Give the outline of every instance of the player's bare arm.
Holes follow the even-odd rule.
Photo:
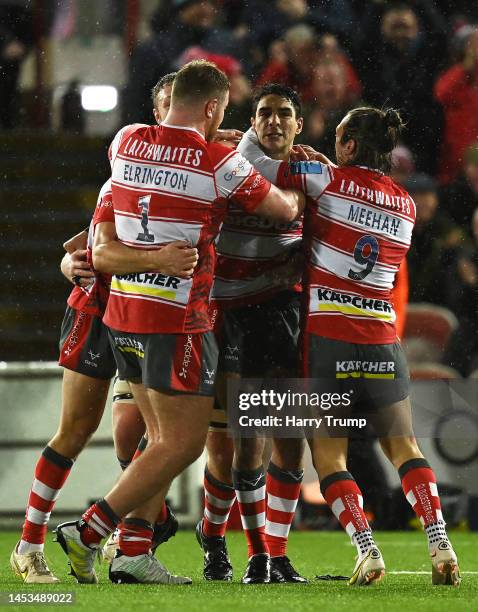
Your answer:
[[[96,271],[111,274],[125,274],[137,272],[159,271],[164,274],[181,278],[190,278],[198,261],[197,249],[189,246],[185,241],[177,241],[170,243],[159,249],[151,250],[144,250],[129,248],[118,240],[114,223],[109,222],[97,223],[95,230],[95,235],[93,247],[93,261]]]
[[[256,214],[286,222],[290,222],[301,216],[305,207],[306,200],[304,193],[294,190],[284,190],[280,189],[273,184],[268,194],[255,210]]]

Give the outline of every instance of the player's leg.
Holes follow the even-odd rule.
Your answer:
[[[68,476],[75,460],[97,428],[103,414],[111,377],[114,372],[114,360],[107,339],[106,329],[99,318],[68,308],[63,322],[60,349],[60,365],[64,366],[62,386],[62,403],[59,427],[45,448],[35,467],[34,479],[30,493],[21,538],[11,556],[11,568],[27,582],[47,583],[57,581],[47,567],[43,554],[45,540],[49,519],[55,503]]]
[[[371,529],[363,510],[363,494],[347,468],[348,438],[317,437],[310,441],[313,462],[319,476],[321,491],[328,505],[357,548],[357,562],[349,584],[359,586],[373,583],[380,580],[384,574],[385,568],[381,554],[375,543]]]
[[[226,405],[226,379],[224,375],[219,373],[216,384],[216,394],[206,444],[208,458],[204,474],[204,513],[196,528],[196,537],[204,553],[204,564],[203,575],[206,580],[218,580],[227,581],[232,580],[233,572],[228,553],[225,538],[228,518],[236,497],[231,474],[234,450],[232,438],[228,435]]]
[[[123,470],[129,465],[138,447],[138,445],[145,432],[145,425],[135,401],[128,381],[123,380],[116,376],[114,381],[113,390],[112,419],[112,428],[114,445],[117,458],[120,465]]]
[[[288,439],[276,438],[273,442],[273,449],[266,476],[267,501],[265,535],[271,558],[271,582],[282,582],[303,583],[308,582],[294,568],[286,555],[289,532],[291,527],[300,493],[303,476],[302,462],[304,450],[304,440],[299,438]]]
[[[327,503],[357,549],[357,562],[349,584],[359,586],[374,583],[382,578],[385,568],[382,556],[374,541],[372,533],[363,509],[363,495],[352,475],[347,469],[348,438],[344,437],[344,430],[328,427],[319,432],[317,436],[309,441],[313,462],[318,474],[322,493]],[[344,393],[353,383],[346,380],[343,387],[341,378],[337,377],[337,364],[357,362],[356,346],[348,343],[322,338],[316,334],[304,334],[303,345],[303,364],[305,377],[316,377],[319,391]],[[353,396],[358,403],[359,398],[355,388]],[[349,412],[354,406],[349,404],[344,411]]]
[[[263,456],[265,441],[261,436],[254,438],[234,438],[234,449],[235,447],[232,475],[243,528],[246,536],[248,549],[248,565],[242,580],[243,584],[257,584],[270,582],[270,557],[265,534],[266,512],[266,481],[263,463]]]
[[[432,468],[423,456],[413,435],[406,435],[381,438],[380,442],[384,453],[398,471],[405,497],[412,507],[424,530],[427,537],[429,551],[432,562],[432,583],[459,586],[460,582],[459,568],[456,555],[449,540],[446,530],[446,524],[443,518],[435,474]],[[404,432],[412,432],[412,421],[410,400],[407,398],[387,408],[387,412],[394,423],[401,421]]]
[[[149,402],[140,402],[140,397],[136,398],[147,428],[148,444],[145,450],[123,473],[120,479],[106,497],[89,508],[78,523],[64,524],[58,527],[58,540],[68,555],[73,569],[81,582],[94,582],[96,578],[93,567],[97,549],[102,538],[113,531],[122,518],[133,512],[136,518],[148,520],[134,510],[151,500],[161,491],[165,490],[174,477],[191,464],[203,451],[212,404],[213,381],[209,374],[217,368],[217,347],[211,334],[185,335],[143,335],[112,332],[112,336],[117,352],[118,368],[122,377],[133,380],[143,377],[146,385]],[[190,584],[190,579],[172,576],[152,555],[141,555],[134,569],[130,565],[128,573],[139,582]],[[179,349],[191,345],[187,380],[176,377],[173,363]],[[152,387],[165,388],[169,391],[159,391]]]

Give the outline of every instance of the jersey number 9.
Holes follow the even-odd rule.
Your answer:
[[[353,255],[355,260],[358,264],[367,266],[362,271],[356,272],[350,268],[348,273],[348,277],[357,281],[363,280],[372,270],[378,258],[379,252],[379,244],[377,239],[371,235],[365,235],[358,240],[355,246]]]

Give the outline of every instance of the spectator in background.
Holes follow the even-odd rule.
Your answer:
[[[180,64],[180,57],[184,50],[192,46],[198,46],[207,51],[219,54],[227,54],[240,59],[243,54],[243,47],[234,37],[231,31],[220,26],[221,14],[211,0],[172,0],[168,24],[160,26],[165,28],[156,31],[150,40],[137,46],[131,57],[129,68],[129,79],[125,94],[123,123],[140,121],[150,122],[150,92],[160,75],[174,71]]]
[[[435,96],[443,107],[445,120],[445,124],[440,167],[440,179],[444,184],[452,181],[458,173],[463,161],[463,155],[468,146],[478,139],[478,27],[464,26],[461,31],[463,49],[461,60],[446,71],[437,81],[435,87]]]
[[[445,298],[443,280],[444,271],[449,265],[455,251],[461,240],[461,234],[448,217],[439,210],[438,188],[435,180],[426,174],[414,174],[405,183],[405,188],[416,203],[416,220],[410,249],[407,257],[410,287],[409,298],[410,302],[419,302],[423,301],[438,304],[445,304]]]
[[[473,237],[472,242],[458,249],[456,256],[447,276],[446,288],[446,304],[457,316],[460,323],[459,327],[450,340],[444,359],[445,363],[458,370],[462,375],[467,376],[478,368],[478,319],[477,315],[478,309],[478,207],[471,216],[470,231]]]
[[[435,170],[442,121],[440,108],[433,98],[433,83],[446,55],[446,26],[430,2],[415,0],[413,6],[402,3],[370,3],[370,8],[363,18],[362,39],[353,57],[364,87],[364,100],[378,107],[384,104],[402,109],[402,115],[408,123],[406,132],[403,137],[404,143],[412,149],[419,170],[434,174]]]
[[[276,41],[271,48],[271,58],[258,79],[257,85],[261,85],[267,82],[277,82],[285,84],[299,92],[304,105],[309,105],[317,102],[317,78],[315,71],[319,64],[336,64],[343,70],[346,82],[347,95],[351,98],[358,98],[361,93],[361,85],[357,75],[352,65],[340,47],[335,36],[328,34],[318,37],[312,27],[302,24],[290,28],[285,34],[283,41]]]
[[[16,110],[19,106],[17,86],[21,64],[25,58],[33,42],[33,32],[31,3],[27,0],[8,0],[0,2],[0,126],[9,129],[14,127],[17,121]]]
[[[349,82],[346,64],[331,59],[321,59],[312,72],[312,78],[311,91],[314,103],[306,110],[305,117],[306,131],[303,136],[304,142],[313,146],[329,157],[335,157],[335,131],[337,125],[349,109],[357,103],[357,96],[349,86]]]
[[[211,53],[199,47],[190,47],[181,56],[179,65],[181,66],[193,60],[202,59],[212,62],[221,70],[226,74],[230,81],[229,102],[222,125],[225,128],[239,129],[245,131],[250,127],[250,112],[252,88],[250,80],[245,76],[242,65],[240,62],[230,55],[220,55],[215,53]]]
[[[471,232],[471,221],[473,213],[478,206],[478,141],[470,147],[469,147],[464,156],[464,162],[462,171],[456,180],[450,184],[445,186],[441,190],[441,200],[443,204],[443,209],[451,219],[452,219],[467,232]],[[478,105],[474,112],[478,115]]]

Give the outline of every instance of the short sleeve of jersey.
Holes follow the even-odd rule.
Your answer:
[[[311,162],[307,161],[300,161],[298,162],[283,162],[279,168],[277,176],[277,185],[282,188],[291,188],[303,191],[309,197],[316,198],[320,196],[333,179],[333,170],[331,167],[316,161]]]
[[[133,132],[142,127],[148,127],[144,124],[135,123],[127,125],[122,128],[117,132],[110,145],[108,151],[108,157],[111,166],[112,166],[121,145]]]
[[[114,223],[115,219],[114,214],[114,209],[112,199],[111,182],[109,179],[103,186],[99,194],[93,217],[93,226],[95,226],[99,223],[106,222],[110,222]]]
[[[271,189],[271,183],[255,170],[253,166],[237,151],[232,151],[224,147],[227,153],[214,168],[216,186],[220,197],[229,199],[231,198],[247,212],[252,213],[265,198]]]

